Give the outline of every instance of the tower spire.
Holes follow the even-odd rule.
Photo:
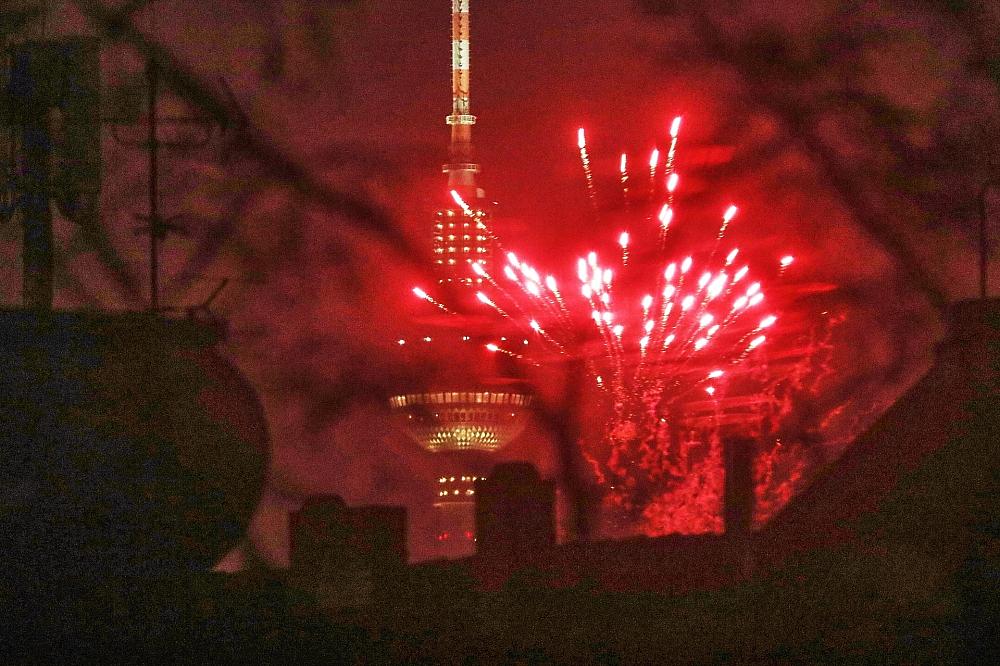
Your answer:
[[[476,175],[481,167],[474,161],[471,131],[476,119],[470,109],[470,43],[469,0],[452,0],[452,113],[445,118],[451,129],[451,136],[448,161],[443,167],[450,196],[443,198],[447,207],[437,211],[434,226],[434,253],[439,282],[455,281],[471,285],[483,282],[481,275],[473,271],[471,264],[476,263],[485,271],[490,271],[492,266],[493,242],[487,223],[491,215],[485,205],[485,193],[477,186]]]
[[[448,187],[471,199],[481,196],[476,187],[475,175],[479,170],[479,165],[473,162],[473,154],[471,130],[476,118],[471,114],[470,95],[470,0],[452,0],[452,114],[446,117],[446,123],[451,127],[451,136],[449,152],[449,162],[443,167],[443,171],[448,174]]]

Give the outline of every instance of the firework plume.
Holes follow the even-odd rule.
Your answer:
[[[726,206],[697,249],[674,246],[670,233],[676,224],[674,202],[679,180],[674,164],[680,117],[671,122],[665,160],[655,148],[649,160],[649,181],[644,201],[630,201],[626,154],[620,156],[618,181],[631,229],[616,232],[602,250],[598,247],[577,258],[569,280],[545,271],[511,251],[492,273],[479,263],[471,269],[483,282],[477,300],[537,340],[528,359],[536,365],[564,357],[583,359],[594,398],[588,403],[598,434],[583,442],[583,453],[593,468],[596,481],[606,489],[605,501],[633,523],[643,520],[661,525],[652,531],[714,531],[722,525],[715,511],[704,512],[697,504],[716,501],[721,494],[720,474],[708,472],[720,457],[717,437],[707,445],[701,469],[691,467],[693,443],[677,433],[697,420],[691,413],[719,412],[719,402],[730,394],[731,378],[744,376],[780,319],[768,306],[765,284],[782,276],[793,262],[787,253],[759,272],[740,258],[740,249],[727,243],[727,231],[737,220],[737,205]],[[596,217],[599,197],[582,127],[577,134],[584,183]],[[696,513],[712,516],[706,523],[672,519],[671,503],[677,501]],[[491,352],[515,354],[498,339],[486,345]],[[677,493],[706,496],[678,500]],[[695,526],[688,530],[676,529],[677,522]]]

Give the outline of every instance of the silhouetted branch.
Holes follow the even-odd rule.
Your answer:
[[[236,127],[239,135],[236,139],[242,151],[259,162],[295,191],[320,205],[330,212],[347,218],[350,225],[361,231],[374,234],[392,246],[404,257],[419,267],[430,265],[430,261],[417,250],[392,222],[386,213],[362,198],[334,190],[314,177],[307,168],[276,147],[263,130],[244,117],[239,119],[222,92],[216,91],[210,84],[178,62],[167,49],[149,40],[136,29],[130,18],[94,0],[76,0],[76,4],[84,15],[100,30],[112,39],[132,46],[145,58],[156,63],[165,84],[189,103],[223,127]]]
[[[782,94],[787,89],[802,92],[803,80],[788,81],[793,73],[797,79],[802,79],[802,72],[781,59],[790,57],[777,34],[769,33],[770,39],[758,40],[749,39],[749,46],[738,43],[724,35],[699,2],[646,0],[645,5],[652,12],[685,17],[712,59],[723,64],[736,73],[745,84],[745,94],[752,104],[778,121],[786,134],[796,142],[812,159],[824,178],[862,229],[891,255],[908,280],[927,297],[934,307],[941,309],[946,305],[947,299],[941,287],[920,264],[910,249],[904,236],[869,203],[863,190],[856,181],[856,170],[848,169],[829,146],[816,136],[810,124],[815,109],[803,105],[794,95]]]

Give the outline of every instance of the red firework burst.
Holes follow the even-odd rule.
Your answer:
[[[622,230],[603,255],[596,249],[575,260],[575,285],[563,291],[555,274],[541,272],[522,256],[508,251],[503,266],[491,273],[482,263],[470,264],[483,287],[475,293],[478,301],[537,339],[537,344],[514,351],[495,339],[486,348],[539,364],[565,356],[584,359],[590,384],[596,393],[593,410],[601,424],[600,435],[584,442],[584,454],[592,464],[597,481],[607,487],[606,502],[630,518],[658,525],[645,532],[714,531],[722,526],[717,511],[708,511],[699,504],[716,502],[721,495],[718,440],[709,443],[694,468],[683,441],[677,442],[677,424],[690,422],[692,411],[705,411],[704,403],[718,405],[731,385],[730,376],[743,374],[779,318],[766,308],[764,281],[780,278],[794,260],[787,254],[757,278],[736,247],[726,245],[726,233],[739,211],[735,205],[728,206],[704,249],[682,253],[671,247],[671,230],[676,226],[674,200],[679,182],[675,159],[680,117],[670,125],[670,142],[663,161],[655,148],[649,159],[648,188],[637,188],[629,176],[627,155],[621,154],[619,182],[632,229]],[[576,137],[589,198],[598,213],[598,196],[583,128]],[[679,506],[709,518],[694,521],[676,513]],[[448,310],[424,292],[416,294],[444,311]],[[636,189],[647,189],[644,201],[634,202]],[[469,207],[452,191],[458,205],[468,214]]]

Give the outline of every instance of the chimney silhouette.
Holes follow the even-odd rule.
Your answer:
[[[555,545],[555,488],[553,480],[542,480],[535,467],[528,462],[509,462],[496,465],[486,479],[476,481],[475,488],[476,505],[475,514],[477,552],[482,555],[512,558],[523,558]]]
[[[724,475],[723,510],[724,530],[727,535],[740,536],[749,535],[752,529],[754,505],[753,461],[757,442],[751,437],[732,435],[723,439]]]

